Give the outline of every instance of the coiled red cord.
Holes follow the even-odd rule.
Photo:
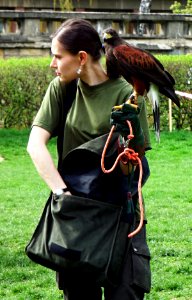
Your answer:
[[[120,153],[116,159],[113,165],[110,169],[106,170],[104,165],[104,161],[106,153],[108,147],[114,131],[115,129],[115,125],[113,125],[110,132],[106,142],[102,153],[101,162],[101,167],[103,172],[105,173],[109,173],[113,171],[119,162],[123,157],[123,163],[130,161],[134,163],[134,165],[137,164],[139,165],[139,172],[138,189],[140,216],[140,221],[138,227],[132,232],[128,235],[128,238],[130,238],[137,234],[141,229],[143,225],[144,215],[144,211],[142,197],[142,182],[143,170],[141,161],[138,155],[133,149],[126,147],[123,152]],[[130,131],[130,135],[129,133],[128,137],[129,142],[134,136],[132,130],[131,122],[127,120],[127,124],[128,124]]]

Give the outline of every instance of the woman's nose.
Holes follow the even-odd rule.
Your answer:
[[[55,57],[53,57],[51,62],[50,65],[51,68],[57,68],[57,66],[56,62]]]

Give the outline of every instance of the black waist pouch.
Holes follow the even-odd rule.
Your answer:
[[[29,243],[26,248],[26,253],[30,259],[37,263],[54,270],[58,272],[71,272],[75,274],[82,274],[94,277],[96,282],[104,285],[107,281],[113,284],[118,284],[119,275],[124,259],[125,253],[129,240],[127,236],[130,231],[130,225],[124,221],[124,207],[120,183],[123,182],[116,171],[111,175],[104,175],[101,169],[101,153],[108,135],[105,135],[89,142],[75,149],[69,153],[63,162],[61,173],[72,195],[62,195],[59,197],[50,196],[45,207],[37,227]],[[117,149],[116,140],[115,134],[108,152],[105,163],[110,165],[114,161]]]
[[[91,274],[99,284],[105,284],[107,281],[113,284],[118,284],[119,273],[122,266],[128,240],[127,235],[129,231],[129,225],[121,220],[122,212],[123,208],[115,205],[77,196],[66,195],[56,198],[50,196],[45,207],[37,227],[29,243],[26,248],[26,253],[31,260],[43,266],[59,272],[63,272],[68,271],[83,274]]]

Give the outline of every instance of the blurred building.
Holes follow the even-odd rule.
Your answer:
[[[63,21],[69,18],[83,18],[89,20],[101,35],[104,29],[108,27],[112,27],[117,30],[120,35],[134,45],[155,52],[175,54],[192,53],[192,15],[174,15],[170,13],[169,8],[173,1],[157,0],[152,0],[151,13],[147,14],[139,14],[139,10],[140,0],[129,1],[127,0],[112,1],[108,0],[81,0],[73,1],[74,6],[73,11],[67,12],[61,12],[58,3],[54,6],[55,1],[45,0],[0,0],[0,57],[6,58],[14,56],[46,56],[50,55],[51,34],[56,30]],[[144,25],[142,33],[138,30],[141,24]]]
[[[73,6],[73,11],[97,11],[97,12],[101,11],[106,12],[104,11],[134,12],[138,12],[141,0],[72,0]],[[52,10],[54,9],[59,11],[60,9],[59,0],[0,0],[0,9],[11,10],[26,10],[24,11],[33,10]],[[152,0],[151,11],[155,13],[158,12],[170,12],[170,7],[174,1],[172,0]],[[186,4],[187,0],[182,0],[181,3]]]

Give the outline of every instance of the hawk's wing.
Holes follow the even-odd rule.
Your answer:
[[[170,74],[166,71],[163,66],[156,58],[146,51],[140,49],[126,44],[124,44],[113,48],[113,54],[117,60],[119,69],[122,75],[129,81],[126,77],[135,77],[145,81],[149,83],[151,82],[155,83],[158,87],[165,86],[173,86],[174,80]]]

